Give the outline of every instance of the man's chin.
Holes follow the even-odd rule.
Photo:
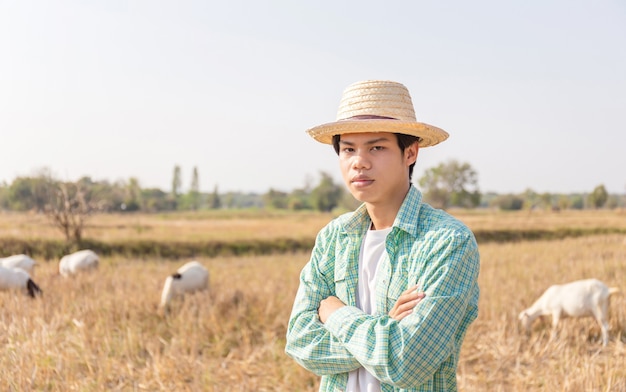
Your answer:
[[[373,196],[372,192],[369,192],[364,190],[360,190],[350,189],[351,195],[358,201],[363,203],[367,203],[373,200]]]

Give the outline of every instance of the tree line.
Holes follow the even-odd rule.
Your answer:
[[[0,210],[11,211],[31,211],[47,213],[60,210],[62,205],[75,210],[83,209],[90,212],[155,212],[230,209],[271,209],[329,211],[337,209],[353,209],[358,204],[347,191],[342,183],[337,183],[329,173],[320,172],[317,184],[309,184],[291,191],[284,191],[271,188],[264,194],[237,192],[220,193],[217,184],[210,193],[200,191],[199,172],[195,166],[187,192],[183,192],[181,168],[176,164],[172,174],[171,189],[143,188],[136,177],[111,182],[104,180],[98,181],[86,176],[74,181],[63,181],[54,177],[49,169],[43,169],[33,175],[17,177],[10,183],[0,183]],[[561,194],[539,193],[529,189],[519,194],[480,193],[478,182],[478,174],[469,163],[452,160],[426,170],[415,183],[424,195],[424,199],[436,207],[446,209],[453,207],[469,208],[486,207],[510,210],[541,208],[556,210],[625,207],[624,196],[609,194],[603,185],[599,185],[588,193],[580,194]]]
[[[138,179],[134,177],[114,182],[94,180],[87,176],[74,181],[62,181],[52,175],[50,169],[44,169],[32,176],[17,177],[9,184],[0,184],[0,211],[32,211],[45,214],[53,224],[61,230],[68,242],[81,243],[85,219],[92,213],[114,213],[214,210],[221,209],[263,209],[306,210],[326,212],[337,210],[352,210],[359,204],[341,184],[336,183],[330,174],[321,171],[318,185],[310,185],[288,192],[272,189],[263,194],[230,192],[220,193],[216,184],[212,192],[200,192],[198,167],[194,167],[188,192],[182,192],[181,167],[176,165],[173,172],[171,189],[167,191],[156,188],[142,188]],[[486,207],[510,210],[544,208],[558,211],[562,209],[614,208],[626,206],[626,197],[608,194],[603,185],[598,185],[588,194],[574,194],[566,195],[535,192],[529,189],[520,194],[481,193],[478,186],[478,174],[469,164],[451,160],[425,171],[418,183],[426,201],[438,208],[447,209],[453,207],[469,208]]]

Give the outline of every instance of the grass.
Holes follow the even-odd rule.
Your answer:
[[[87,217],[83,236],[105,242],[124,240],[134,240],[169,241],[174,239],[192,242],[209,240],[216,241],[230,241],[240,239],[252,239],[263,240],[277,238],[292,238],[297,239],[314,237],[318,230],[333,218],[331,214],[314,213],[270,214],[262,211],[245,213],[234,211],[227,215],[222,211],[204,211],[191,220],[189,213],[151,214],[100,214]],[[64,239],[61,233],[43,214],[29,213],[0,213],[0,238],[53,239]]]
[[[64,279],[56,275],[56,263],[44,263],[36,268],[35,279],[44,291],[43,297],[33,300],[13,292],[0,292],[0,344],[3,348],[0,358],[0,390],[30,391],[56,391],[145,390],[149,391],[290,390],[290,386],[308,379],[310,384],[315,384],[315,377],[300,369],[283,354],[286,323],[293,298],[298,271],[306,256],[301,254],[281,257],[226,258],[203,261],[211,271],[211,290],[175,302],[173,311],[165,316],[157,307],[164,278],[179,266],[180,262],[168,260],[130,260],[119,258],[104,259],[98,273],[80,276],[76,279]]]
[[[277,238],[302,239],[314,238],[317,233],[335,215],[328,213],[315,213],[307,212],[293,213],[258,211],[219,211],[188,212],[164,214],[101,214],[88,217],[84,233],[85,238],[105,242],[133,240],[168,241],[174,240],[191,242],[200,241],[271,240]],[[626,210],[575,210],[558,212],[528,211],[507,212],[476,210],[452,210],[449,212],[464,222],[474,231],[524,230],[528,231],[569,229],[582,228],[587,230],[596,229],[626,229]],[[0,212],[0,238],[31,239],[63,239],[60,231],[56,228],[41,214]]]
[[[608,235],[550,241],[525,242],[512,244],[490,244],[480,247],[481,261],[480,285],[481,291],[479,318],[470,328],[462,351],[459,372],[460,389],[470,391],[626,391],[626,273],[626,237],[619,235]],[[622,294],[612,297],[610,309],[610,343],[605,349],[601,349],[599,328],[591,318],[562,319],[558,338],[550,342],[550,318],[536,321],[529,337],[520,331],[517,318],[519,312],[532,304],[550,285],[591,277],[601,279],[610,286],[621,287]]]
[[[176,301],[173,312],[165,316],[157,307],[164,278],[187,260],[148,257],[130,258],[119,256],[104,256],[99,272],[64,280],[57,275],[57,260],[41,261],[33,276],[44,291],[43,297],[34,300],[15,292],[0,292],[0,391],[316,391],[319,384],[317,377],[301,368],[283,353],[286,325],[297,288],[299,272],[309,255],[301,252],[280,255],[200,258],[210,271],[211,290]],[[462,350],[458,374],[459,390],[467,391],[626,391],[626,241],[624,235],[607,234],[564,239],[481,244],[480,305],[479,317],[469,329]],[[518,328],[517,314],[534,301],[549,285],[587,277],[596,277],[625,292],[611,299],[610,341],[606,349],[600,346],[600,330],[592,319],[563,319],[558,337],[552,342],[549,338],[549,320],[536,321],[529,337]],[[505,215],[492,222],[489,216],[462,216],[471,227],[489,229],[501,226],[500,219],[521,225],[524,219],[536,220],[528,227],[625,227],[623,216],[613,213],[570,215],[548,213],[544,216]],[[286,233],[296,217],[266,218],[265,230]],[[130,225],[122,216],[99,224],[112,232],[117,227]],[[7,220],[0,217],[0,236],[7,236]],[[181,219],[181,233],[192,232]],[[142,217],[148,226],[157,225],[148,217]],[[16,221],[34,219],[20,215],[13,217]],[[34,237],[41,237],[38,227],[31,232]],[[308,225],[314,225],[318,218],[309,217]],[[166,224],[172,237],[178,232]],[[168,217],[163,221],[176,222],[176,217]],[[243,222],[258,218],[240,217]],[[306,224],[293,230],[305,230]],[[212,226],[204,221],[203,229]]]

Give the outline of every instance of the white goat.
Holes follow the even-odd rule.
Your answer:
[[[37,284],[36,285],[27,272],[20,268],[8,268],[0,265],[0,290],[12,290],[16,289],[25,291],[31,298],[42,293],[42,291]]]
[[[519,318],[523,327],[529,332],[533,321],[541,315],[552,315],[552,339],[556,334],[557,326],[561,317],[584,317],[589,316],[595,318],[601,329],[603,346],[607,346],[608,340],[609,297],[620,290],[616,287],[610,288],[597,279],[588,279],[571,282],[566,284],[550,286],[533,305],[520,313]]]
[[[4,258],[0,258],[0,265],[9,268],[18,268],[22,269],[32,275],[34,268],[37,264],[32,258],[24,254],[18,254],[10,256]]]
[[[88,250],[82,250],[63,256],[60,261],[59,266],[59,273],[65,278],[83,271],[97,269],[99,264],[99,257],[94,251],[86,249]]]
[[[182,295],[200,290],[204,290],[208,288],[209,274],[207,269],[197,261],[189,261],[177,270],[177,272],[167,277],[165,281],[161,297],[160,307],[166,309],[167,309],[172,299],[176,296]]]

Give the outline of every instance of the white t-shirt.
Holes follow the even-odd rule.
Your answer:
[[[357,307],[369,314],[376,314],[376,278],[380,261],[386,254],[385,244],[387,235],[391,232],[392,228],[378,230],[368,230],[362,242],[359,258],[359,265],[357,291]],[[380,382],[365,369],[362,367],[349,373],[347,388],[347,392],[381,392]]]

